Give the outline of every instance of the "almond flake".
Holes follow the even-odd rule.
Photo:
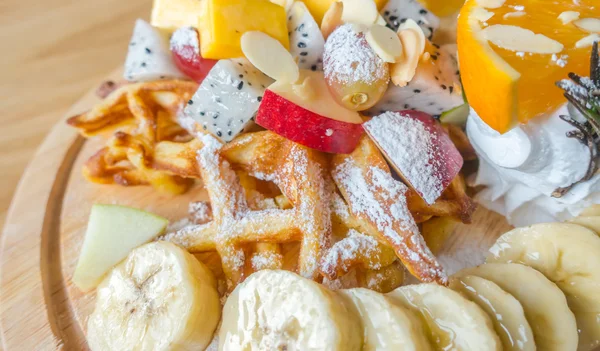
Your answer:
[[[344,5],[343,9],[342,20],[346,23],[354,23],[368,25],[375,23],[379,15],[376,4],[373,0],[341,0]]]
[[[504,5],[505,1],[506,0],[477,0],[478,5],[482,7],[487,8],[493,9],[498,8]]]
[[[375,53],[383,60],[389,63],[394,63],[401,59],[402,55],[402,45],[397,33],[386,27],[381,25],[375,24],[368,31],[365,37],[368,43]]]
[[[333,2],[329,8],[326,12],[323,18],[320,28],[324,38],[326,41],[329,36],[336,28],[344,23],[342,20],[343,10],[344,7],[342,2]]]
[[[577,27],[585,31],[592,33],[600,33],[600,19],[596,18],[585,18],[575,21],[574,23]]]
[[[564,45],[544,35],[535,33],[527,29],[521,27],[510,25],[500,25],[496,24],[488,27],[482,30],[482,33],[485,38],[497,46],[504,49],[516,52],[543,54],[554,54],[559,53],[564,49]]]
[[[580,48],[591,47],[592,46],[594,42],[600,42],[600,35],[593,33],[583,38],[576,42],[575,46],[576,48]]]
[[[479,20],[481,22],[485,22],[487,21],[494,16],[494,13],[486,10],[487,9],[481,8],[476,8],[475,10],[474,8],[472,15],[473,15],[475,19]]]
[[[419,57],[424,51],[426,42],[426,38],[424,33],[420,26],[413,20],[411,19],[407,19],[407,21],[399,26],[398,33],[399,33],[405,30],[410,29],[414,30],[417,33],[418,37],[418,42],[419,46],[417,46],[417,50],[419,53]]]
[[[395,63],[390,66],[390,74],[392,82],[396,85],[402,87],[406,86],[414,77],[420,59],[424,52],[426,40],[423,32],[419,25],[413,20],[409,19],[399,27],[398,34],[402,45],[403,53],[403,59]]]
[[[565,25],[579,19],[580,13],[575,11],[566,11],[561,13],[558,17],[559,20]]]
[[[258,31],[251,31],[243,34],[241,38],[241,45],[242,51],[248,60],[258,69],[268,76],[276,80],[291,83],[295,83],[299,78],[299,67],[290,53],[280,42],[266,34]]]
[[[526,13],[522,11],[518,11],[514,12],[506,13],[503,17],[504,19],[515,18],[521,17],[525,15],[526,15]]]

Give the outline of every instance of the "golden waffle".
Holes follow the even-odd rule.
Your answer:
[[[114,91],[100,104],[88,112],[71,118],[66,122],[76,128],[86,137],[114,132],[106,145],[86,162],[83,172],[85,177],[92,182],[107,184],[113,183],[130,186],[137,185],[152,185],[158,189],[174,193],[181,193],[188,189],[192,181],[184,178],[197,176],[197,168],[194,164],[182,164],[187,158],[179,154],[198,149],[197,143],[177,122],[177,114],[197,89],[197,83],[174,80],[132,84],[123,86]],[[178,162],[170,161],[176,155]],[[193,145],[179,145],[187,142]]]
[[[374,144],[368,137],[364,136],[355,151],[349,155],[334,155],[332,162],[332,175],[343,197],[362,232],[367,233],[379,241],[394,249],[396,255],[413,275],[422,281],[427,282],[435,281],[441,284],[447,284],[447,278],[441,266],[427,247],[409,210],[406,201],[407,186],[392,177],[389,167]]]
[[[224,273],[231,289],[243,279],[246,260],[245,246],[254,243],[276,243],[301,242],[297,271],[302,275],[312,279],[318,279],[318,259],[330,243],[331,229],[329,202],[332,188],[326,184],[326,174],[322,166],[322,154],[286,140],[272,133],[262,133],[260,140],[251,134],[246,134],[227,146],[229,153],[237,146],[254,152],[245,164],[240,156],[238,166],[244,168],[251,175],[258,178],[273,181],[294,206],[292,209],[276,209],[252,210],[248,204],[243,188],[236,173],[220,151],[222,145],[210,135],[202,138],[203,146],[198,153],[199,166],[201,175],[211,200],[213,220],[208,223],[185,228],[177,232],[166,235],[163,239],[174,242],[193,252],[211,251],[216,250],[221,257]],[[269,254],[273,252],[272,247],[259,247],[259,254],[266,249]],[[255,148],[243,147],[248,143],[255,143]],[[274,149],[278,149],[278,153],[263,153]]]

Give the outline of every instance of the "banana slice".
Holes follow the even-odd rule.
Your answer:
[[[495,331],[499,335],[505,350],[535,351],[536,347],[531,328],[526,318],[521,304],[511,295],[489,280],[474,276],[453,276],[450,282],[450,288],[458,292],[471,301],[475,302],[480,308],[486,312],[492,321]]]
[[[521,263],[532,267],[543,274],[560,288],[565,295],[569,306],[576,318],[579,331],[579,350],[590,350],[600,345],[600,237],[590,230],[575,224],[554,223],[552,224],[541,224],[514,230],[502,236],[491,249],[487,258],[487,262],[508,262]],[[567,335],[566,330],[561,330],[561,334]],[[548,335],[548,330],[543,331]]]
[[[502,346],[499,338],[494,331],[491,321],[485,313],[474,303],[466,299],[456,292],[434,283],[405,286],[386,294],[396,303],[416,313],[422,318],[429,330],[429,337],[436,350],[501,350]]]
[[[568,306],[564,295],[556,285],[550,281],[541,273],[530,267],[519,264],[485,264],[480,266],[461,271],[457,275],[471,275],[478,276],[496,283],[499,287],[515,297],[521,303],[527,319],[532,329],[536,347],[541,350],[550,351],[567,351],[576,350],[578,337],[575,319]]]
[[[252,275],[235,289],[225,304],[219,338],[219,350],[321,350],[325,347],[330,351],[341,350],[360,350],[362,342],[360,320],[344,303],[336,294],[319,284],[288,271],[274,270],[262,270]]]
[[[96,307],[88,321],[88,341],[91,349],[95,351],[102,350],[112,351],[121,350],[155,350],[194,349],[203,350],[210,343],[220,318],[220,302],[216,287],[216,281],[210,270],[186,251],[171,243],[165,242],[153,242],[133,250],[123,262],[116,266],[98,287]]]
[[[592,205],[583,211],[580,215],[581,216],[600,216],[600,205]]]
[[[339,290],[338,293],[347,299],[355,308],[357,313],[361,318],[363,330],[363,350],[377,351],[394,350],[406,350],[425,351],[431,349],[426,337],[426,333],[421,322],[413,313],[394,303],[388,298],[383,295],[368,289],[356,288],[355,289]]]
[[[593,231],[597,234],[600,234],[600,216],[581,216],[572,219],[568,222],[582,226],[589,229]]]

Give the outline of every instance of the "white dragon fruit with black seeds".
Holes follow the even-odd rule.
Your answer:
[[[227,142],[232,140],[247,127],[253,123],[254,116],[259,106],[266,88],[274,81],[259,71],[247,59],[241,58],[240,59],[222,60],[218,61],[208,74],[180,116],[180,123],[192,133],[201,130],[208,132],[217,137],[222,141]]]
[[[290,43],[290,51],[292,55],[297,62],[300,69],[309,69],[315,71],[322,70],[323,60],[323,54],[325,41],[319,26],[304,3],[297,1],[292,5],[288,14],[288,24]]]
[[[368,115],[377,115],[389,111],[414,110],[424,112],[433,116],[437,116],[456,107],[464,104],[456,57],[452,53],[452,46],[446,46],[440,47],[433,43],[434,49],[429,60],[425,62],[421,61],[412,80],[403,88],[390,83],[389,87],[382,99],[368,111]]]
[[[397,32],[400,25],[408,19],[413,19],[422,29],[425,35],[429,39],[433,38],[433,34],[440,24],[440,19],[435,15],[426,9],[416,0],[389,0],[385,7],[382,9],[381,13],[390,28]]]
[[[186,77],[176,66],[172,58],[167,35],[143,20],[137,19],[130,42],[125,64],[124,74],[124,78],[130,81],[149,81],[161,79],[182,78]]]

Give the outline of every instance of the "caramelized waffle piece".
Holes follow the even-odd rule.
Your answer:
[[[428,205],[414,190],[410,189],[407,194],[407,201],[408,207],[416,222],[421,223],[426,221],[433,217],[450,217],[466,224],[471,223],[472,216],[476,208],[476,204],[466,193],[466,186],[463,177],[459,174],[451,183],[447,189],[443,192],[441,197],[432,205]]]
[[[191,185],[192,181],[184,179],[198,177],[194,156],[199,144],[177,123],[177,114],[196,90],[197,83],[183,81],[158,81],[125,85],[112,92],[104,101],[86,113],[70,118],[66,123],[78,129],[83,136],[88,137],[113,133],[106,145],[86,162],[83,172],[87,179],[93,182],[107,184],[114,183],[127,186],[140,185],[151,185],[162,190],[175,193],[182,193]]]
[[[427,247],[409,210],[406,201],[407,186],[398,181],[394,180],[388,166],[383,157],[371,140],[364,136],[357,148],[351,155],[335,155],[333,159],[332,175],[342,195],[349,207],[351,215],[355,217],[363,231],[374,237],[379,241],[393,248],[398,257],[409,271],[422,282],[436,282],[442,284],[447,284],[447,277],[442,267]]]
[[[259,179],[272,180],[293,205],[292,209],[285,210],[279,209],[252,210],[245,196],[245,192],[236,173],[220,151],[221,145],[215,138],[208,136],[202,137],[203,146],[198,153],[198,161],[200,172],[211,201],[213,221],[200,225],[194,225],[166,235],[162,239],[174,242],[193,252],[211,251],[216,250],[221,257],[224,273],[231,290],[244,278],[244,267],[246,263],[246,253],[248,245],[259,243],[286,243],[299,241],[301,243],[297,270],[301,275],[315,280],[319,279],[317,263],[330,242],[331,230],[329,200],[332,187],[327,185],[320,154],[314,151],[286,140],[268,132],[253,135],[254,143],[262,138],[272,138],[273,142],[279,146],[279,153],[247,158],[248,163],[240,162],[244,157],[238,157],[236,167],[248,170],[250,175]],[[246,139],[228,145],[228,153],[237,155],[234,150],[238,146],[245,150],[241,143],[253,141]],[[258,246],[254,249],[271,253],[278,249],[271,247]],[[259,152],[260,148],[254,148],[255,152]]]

